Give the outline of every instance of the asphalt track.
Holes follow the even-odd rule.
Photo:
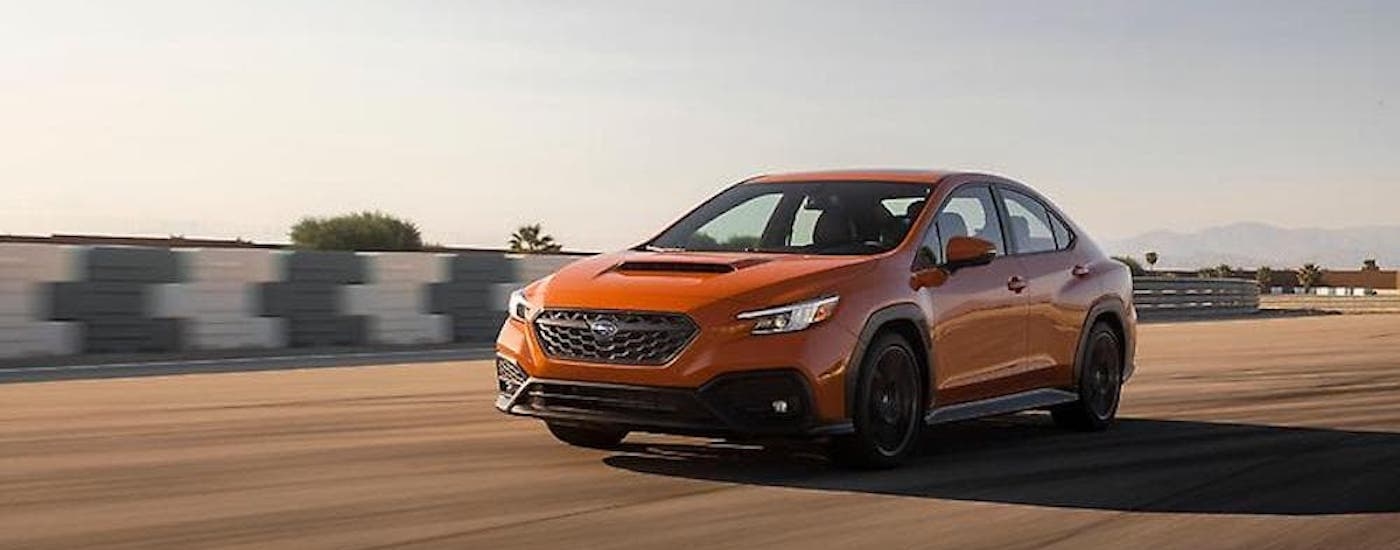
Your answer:
[[[1055,430],[1043,415],[1029,414],[941,427],[928,435],[924,457],[899,471],[853,473],[832,469],[807,447],[767,450],[676,438],[633,436],[623,452],[580,450],[556,444],[537,422],[501,416],[492,409],[493,379],[488,362],[476,361],[146,377],[99,378],[0,385],[0,548],[710,548],[1400,548],[1400,316],[1374,315],[1148,325],[1142,328],[1139,375],[1126,388],[1121,424],[1106,434],[1078,434]]]

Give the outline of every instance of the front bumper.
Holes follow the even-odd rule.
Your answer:
[[[555,422],[604,425],[632,431],[711,437],[818,437],[851,432],[850,423],[820,424],[815,413],[811,391],[801,374],[793,370],[771,370],[722,374],[696,389],[532,378],[508,359],[497,357],[498,390],[497,409],[509,414],[535,417]]]

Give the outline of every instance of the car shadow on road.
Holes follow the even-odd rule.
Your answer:
[[[1400,434],[1170,420],[1122,419],[1110,431],[1092,434],[1065,432],[1054,427],[1044,415],[1026,414],[931,428],[927,432],[921,457],[896,470],[862,472],[841,470],[828,463],[816,446],[759,447],[722,444],[629,444],[603,460],[609,466],[642,473],[730,483],[970,501],[1123,511],[1219,514],[1312,515],[1400,512]]]

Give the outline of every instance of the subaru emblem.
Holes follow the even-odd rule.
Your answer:
[[[619,329],[617,325],[613,322],[608,320],[591,321],[588,326],[590,330],[597,339],[604,340],[610,339],[618,333]]]

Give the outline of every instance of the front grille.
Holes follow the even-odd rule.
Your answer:
[[[513,362],[501,357],[497,357],[496,364],[498,383],[498,389],[499,393],[507,395],[514,395],[520,386],[524,384],[528,377],[524,370]]]
[[[697,333],[696,325],[687,317],[679,314],[568,310],[545,310],[536,317],[534,326],[544,352],[551,357],[592,362],[644,365],[660,365],[668,362],[681,352]]]
[[[525,391],[523,399],[527,406],[537,411],[605,416],[612,415],[663,422],[689,424],[695,423],[709,424],[717,421],[701,403],[690,392],[608,386],[583,385],[563,382],[536,382]]]

